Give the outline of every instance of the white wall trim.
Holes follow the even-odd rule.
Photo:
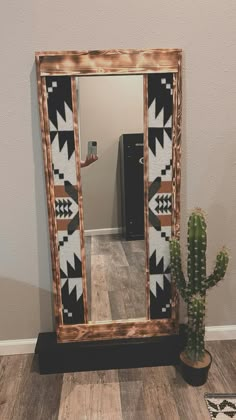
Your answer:
[[[4,340],[0,341],[0,356],[8,355],[25,354],[29,354],[34,353],[35,348],[37,340],[36,338],[31,338],[33,339],[28,339],[8,340]]]
[[[4,340],[0,341],[0,356],[9,355],[23,354],[27,354],[34,353],[37,339],[33,337],[32,339]],[[236,339],[236,325],[227,325],[223,326],[210,326],[206,327],[206,341],[219,340],[231,340]]]
[[[223,325],[221,326],[206,326],[206,341],[221,340],[231,340],[236,339],[236,325]]]
[[[121,233],[122,232],[122,228],[118,227],[114,228],[109,228],[97,229],[85,230],[85,236],[100,235],[117,234]]]

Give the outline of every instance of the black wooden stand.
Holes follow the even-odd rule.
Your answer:
[[[183,349],[183,339],[181,335],[162,336],[153,338],[111,340],[107,341],[63,343],[57,343],[56,337],[56,333],[40,333],[37,342],[35,352],[38,356],[40,374],[63,373],[69,372],[116,369],[156,366],[161,366],[174,365],[178,364],[180,351]]]

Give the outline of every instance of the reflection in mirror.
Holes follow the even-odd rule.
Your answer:
[[[143,142],[143,77],[135,75],[129,76],[100,76],[78,77],[77,82],[79,119],[82,192],[83,198],[88,306],[88,318],[90,322],[146,318],[145,243],[144,239]]]

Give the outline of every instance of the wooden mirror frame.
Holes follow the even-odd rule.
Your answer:
[[[153,74],[173,74],[173,80],[172,149],[172,181],[171,185],[172,203],[171,224],[171,234],[179,238],[180,204],[180,182],[181,134],[181,114],[182,92],[181,78],[182,70],[182,52],[178,49],[149,49],[145,50],[121,50],[53,52],[39,52],[35,53],[36,63],[39,106],[42,137],[47,198],[53,280],[54,310],[56,321],[56,330],[58,342],[86,341],[146,337],[174,334],[178,333],[179,318],[178,311],[179,304],[177,291],[173,283],[171,283],[171,318],[150,319],[150,295],[149,244],[148,236],[149,232],[149,204],[150,183],[148,177],[148,84],[148,75]],[[88,323],[84,237],[82,195],[80,176],[79,139],[76,94],[76,76],[103,75],[125,75],[131,75],[136,74],[143,75],[144,89],[144,184],[145,218],[146,265],[147,320],[132,319],[106,322]],[[47,94],[46,80],[47,76],[71,76],[71,87],[76,170],[78,194],[82,274],[84,313],[84,323],[64,325],[63,321],[57,229],[55,210],[54,177],[52,163],[50,132],[47,102],[48,92]]]

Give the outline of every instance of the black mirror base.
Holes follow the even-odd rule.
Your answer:
[[[35,352],[38,356],[40,374],[49,374],[73,372],[99,370],[132,368],[175,365],[179,364],[179,353],[183,350],[184,342],[182,335],[177,335],[163,336],[151,338],[129,339],[89,342],[57,343],[56,333],[40,333],[37,342]]]

